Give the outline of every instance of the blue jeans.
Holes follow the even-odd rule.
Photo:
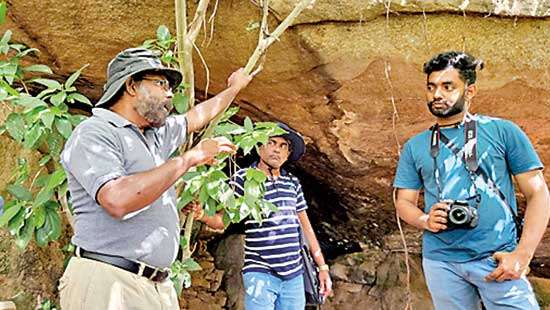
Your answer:
[[[305,309],[305,304],[304,281],[302,275],[298,276],[286,281],[268,273],[252,272],[243,273],[243,278],[245,293],[245,310],[284,310]]]
[[[530,284],[525,276],[517,280],[509,280],[502,282],[486,282],[484,278],[498,266],[496,262],[491,256],[483,259],[464,263],[455,263],[435,261],[423,258],[423,266],[427,284],[436,310],[445,310],[462,309],[466,310],[481,309],[481,300],[487,310],[498,309],[519,309],[523,310],[534,309],[540,309]]]

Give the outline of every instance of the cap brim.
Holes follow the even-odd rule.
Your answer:
[[[160,73],[166,77],[173,88],[177,87],[181,83],[183,78],[181,73],[178,70],[170,68],[157,68],[159,69],[144,68],[123,76],[111,83],[104,92],[100,100],[96,103],[95,107],[99,107],[103,106],[109,102],[112,98],[120,89],[124,84],[127,79],[131,76],[141,72],[148,71]]]
[[[305,143],[302,137],[295,132],[291,130],[287,130],[288,132],[289,133],[283,135],[284,138],[290,140],[290,141],[292,145],[292,151],[288,159],[288,161],[290,161],[294,162],[299,160],[305,153]]]

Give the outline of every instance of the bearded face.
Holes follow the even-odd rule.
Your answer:
[[[165,124],[166,119],[173,108],[172,102],[171,98],[167,98],[159,92],[156,94],[145,86],[144,83],[140,83],[137,89],[138,99],[134,106],[135,111],[149,123],[151,127],[159,128]]]
[[[465,108],[465,98],[463,93],[457,100],[453,102],[447,99],[440,99],[429,101],[427,102],[428,108],[432,115],[440,118],[444,118],[453,116],[463,112]]]

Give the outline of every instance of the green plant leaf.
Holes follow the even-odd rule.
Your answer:
[[[43,166],[49,162],[52,158],[52,156],[50,155],[46,155],[42,157],[39,161],[39,165],[42,166]]]
[[[23,68],[24,71],[29,72],[37,72],[42,73],[53,74],[53,72],[49,66],[41,64],[35,64]]]
[[[93,107],[92,103],[91,102],[88,98],[83,95],[79,93],[73,93],[69,95],[69,98],[73,99],[77,101],[85,104],[91,107]]]
[[[193,258],[189,257],[190,258],[185,259],[182,263],[184,270],[189,271],[198,271],[202,270],[202,268]]]
[[[54,113],[50,110],[49,109],[40,113],[40,118],[45,127],[51,130],[55,117]]]
[[[248,117],[246,117],[244,121],[244,126],[247,131],[250,132],[254,130],[254,127],[252,122],[250,118]]]
[[[47,134],[46,140],[48,147],[48,152],[53,156],[58,156],[61,152],[63,145],[63,141],[64,143],[63,137],[57,132],[55,131],[48,135]]]
[[[38,228],[42,227],[44,225],[46,217],[45,207],[43,206],[38,206],[38,207],[32,209],[32,215],[35,219],[35,226]]]
[[[79,124],[87,118],[86,116],[77,114],[72,114],[74,115],[69,115],[68,118],[72,125],[75,126],[79,125]]]
[[[12,35],[12,31],[11,30],[7,30],[4,34],[1,40],[0,41],[0,46],[7,46],[9,50],[8,42],[10,41]],[[7,52],[8,51],[4,52],[7,53]]]
[[[24,138],[23,147],[29,149],[33,149],[37,147],[37,143],[40,139],[41,137],[44,132],[44,130],[42,126],[38,124],[34,124],[29,131],[26,132]]]
[[[181,114],[185,113],[188,109],[188,97],[184,95],[181,93],[175,93],[172,102],[176,110],[179,114]]]
[[[50,101],[53,105],[58,106],[62,104],[65,100],[67,97],[66,93],[64,92],[59,92],[54,95],[50,97]]]
[[[156,34],[158,42],[159,41],[166,41],[170,39],[171,37],[169,29],[164,25],[160,25],[157,29]]]
[[[11,219],[8,224],[8,229],[10,233],[10,234],[14,235],[18,234],[20,230],[24,223],[25,218],[26,208],[22,207]]]
[[[23,140],[25,134],[26,128],[26,126],[23,118],[20,114],[16,113],[10,113],[7,118],[5,122],[6,129],[10,135],[15,141],[20,142]]]
[[[7,185],[7,191],[15,197],[16,199],[24,201],[31,201],[33,197],[30,191],[21,185],[17,184]]]
[[[72,132],[72,126],[71,122],[67,119],[63,118],[56,118],[55,121],[55,126],[58,131],[65,139],[69,138]]]
[[[46,187],[48,190],[52,190],[63,183],[66,179],[66,175],[64,170],[62,169],[57,169],[50,177],[48,183]]]
[[[47,87],[51,89],[60,90],[62,89],[62,84],[55,80],[42,78],[32,79],[31,81],[42,85]]]
[[[2,227],[6,226],[11,219],[21,210],[22,206],[22,205],[13,201],[12,206],[8,208],[9,203],[4,206],[4,212],[0,217],[0,227]]]
[[[54,203],[55,204],[48,204],[45,210],[46,210],[46,221],[49,221],[51,225],[51,231],[50,240],[54,240],[58,239],[61,235],[61,221],[58,210],[58,205]],[[56,205],[56,207],[53,206]]]
[[[35,200],[33,202],[33,207],[37,207],[42,205],[46,203],[51,197],[53,193],[51,190],[46,187],[43,187],[36,196]]]
[[[7,11],[7,4],[5,2],[1,2],[3,3],[0,3],[0,24],[3,24],[5,21],[5,19]]]
[[[33,217],[29,217],[25,222],[22,228],[16,238],[15,242],[17,246],[21,249],[27,248],[26,247],[32,238],[35,227],[35,222]]]

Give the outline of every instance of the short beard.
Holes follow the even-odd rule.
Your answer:
[[[134,107],[135,111],[146,120],[148,121],[151,127],[158,128],[164,126],[166,119],[173,107],[170,99],[164,101],[154,96],[143,86],[139,86],[138,91],[139,96]]]
[[[435,117],[446,118],[451,117],[460,113],[464,111],[465,107],[465,101],[466,103],[465,96],[461,95],[452,106],[451,106],[445,110],[441,111],[434,110],[433,107],[435,101],[431,101],[427,103],[428,108],[432,115],[437,116]]]

